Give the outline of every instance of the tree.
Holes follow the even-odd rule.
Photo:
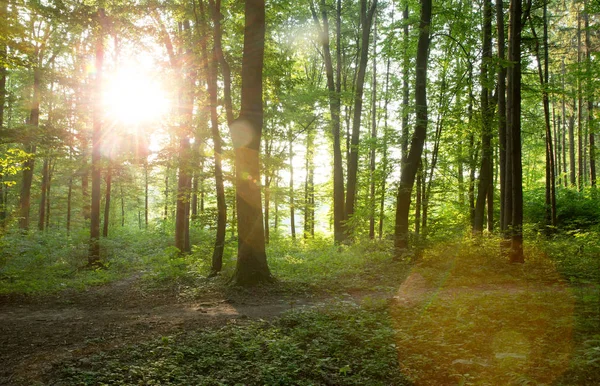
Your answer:
[[[236,174],[235,178],[238,227],[238,252],[236,268],[232,280],[237,285],[248,286],[272,280],[266,257],[263,216],[260,186],[259,153],[263,121],[262,77],[265,37],[265,0],[245,0],[245,19],[241,79],[242,79],[240,116],[230,125],[230,132],[234,146]]]
[[[347,222],[354,214],[357,186],[358,161],[361,115],[362,117],[363,92],[366,72],[366,68],[368,63],[369,39],[372,24],[377,4],[377,0],[373,0],[370,6],[367,9],[367,0],[361,0],[360,14],[361,36],[360,58],[356,78],[354,100],[352,131],[349,151],[347,177],[347,190],[345,206],[345,213],[344,217]],[[346,229],[348,236],[350,231]]]
[[[509,225],[511,229],[511,246],[509,256],[512,263],[520,263],[524,262],[523,249],[523,204],[521,134],[521,43],[522,13],[522,0],[510,0],[510,6],[508,58],[510,65],[508,70],[507,95],[507,170],[511,170],[511,186],[507,193],[511,200],[511,220]],[[506,208],[508,211],[509,204]]]
[[[490,75],[489,67],[491,63],[492,55],[492,28],[491,24],[492,16],[492,5],[490,0],[484,0],[483,9],[483,47],[481,69],[481,102],[482,134],[481,145],[482,153],[476,204],[475,209],[473,226],[474,232],[482,232],[483,230],[485,207],[486,200],[489,208],[493,208],[493,151],[491,143],[492,137],[492,109],[491,102],[492,96],[493,80]],[[488,210],[488,217],[493,214],[493,209]],[[493,219],[489,219],[487,224],[493,224]],[[491,231],[492,226],[490,225],[488,230]]]
[[[333,145],[333,209],[334,241],[337,243],[343,242],[346,238],[343,228],[343,223],[345,219],[345,201],[342,152],[341,151],[341,126],[340,122],[341,108],[341,56],[341,0],[337,0],[336,15],[336,62],[335,83],[334,80],[334,73],[330,47],[329,28],[329,23],[325,4],[325,0],[321,0],[320,8],[321,6],[322,27],[317,14],[314,5],[310,2],[313,19],[317,27],[319,34],[319,38],[323,48],[323,52],[327,82],[327,87],[329,94],[329,103],[331,118]]]
[[[88,266],[95,266],[100,264],[100,246],[99,242],[100,234],[100,207],[101,185],[101,156],[102,138],[103,134],[102,129],[102,102],[103,78],[104,52],[104,28],[106,20],[105,9],[99,8],[96,15],[97,29],[95,39],[95,61],[96,73],[94,84],[93,126],[92,145],[92,189],[91,202],[90,225],[90,244],[88,262]]]
[[[416,122],[409,153],[402,165],[400,182],[397,195],[395,232],[394,239],[395,253],[397,258],[401,256],[409,246],[408,239],[408,220],[412,190],[422,154],[427,132],[428,117],[427,112],[427,68],[429,53],[432,0],[421,0],[421,14],[419,26],[419,36],[417,49],[416,66],[415,93]]]

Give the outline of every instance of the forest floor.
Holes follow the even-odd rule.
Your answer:
[[[147,384],[358,384],[402,385],[479,384],[521,384],[600,385],[597,365],[600,361],[600,287],[597,283],[565,277],[556,270],[556,264],[541,252],[531,251],[525,265],[508,265],[491,246],[460,243],[431,248],[420,263],[392,262],[384,257],[379,262],[370,251],[355,254],[363,264],[347,269],[353,255],[329,255],[313,267],[293,268],[302,260],[285,257],[286,266],[273,261],[283,279],[271,285],[247,289],[228,287],[225,276],[211,279],[195,276],[158,283],[148,280],[148,272],[137,272],[107,284],[36,295],[0,295],[0,385]],[[285,266],[302,274],[284,277]]]
[[[425,271],[410,274],[393,293],[359,291],[341,296],[296,296],[259,289],[259,294],[241,291],[209,292],[197,295],[191,301],[173,291],[145,292],[139,285],[139,275],[81,292],[69,290],[53,296],[0,298],[0,376],[0,385],[48,383],[54,365],[75,360],[84,365],[94,354],[186,331],[197,331],[248,320],[269,320],[293,309],[324,307],[341,302],[385,301],[389,304],[397,327],[402,326],[403,333],[409,335],[408,340],[415,344],[423,354],[434,357],[429,350],[442,335],[454,333],[455,323],[448,323],[449,318],[454,320],[458,308],[468,306],[462,303],[479,303],[479,312],[486,317],[507,319],[501,306],[489,307],[490,302],[494,303],[511,298],[546,298],[561,299],[560,308],[540,307],[540,303],[524,302],[522,312],[553,313],[552,318],[559,318],[572,311],[573,303],[564,284],[555,281],[531,284],[515,283],[448,283],[432,286]],[[524,358],[532,348],[524,348],[510,329],[496,332],[509,342],[493,343],[510,347],[498,347],[491,363],[467,357],[454,359],[450,363],[455,366],[497,367],[499,359],[515,360]],[[571,333],[573,326],[569,324],[552,333],[554,355],[566,355],[571,349]],[[403,368],[404,373],[420,376],[425,384],[435,384],[439,378],[437,373],[430,383],[423,367],[412,363],[412,368]],[[550,326],[544,323],[529,330],[529,335],[546,335]],[[426,330],[435,331],[438,337],[418,333]],[[565,364],[561,363],[557,371],[564,371]],[[549,373],[549,377],[556,377],[557,373]]]
[[[9,385],[18,380],[27,384],[39,382],[44,374],[56,363],[89,355],[128,344],[178,332],[219,326],[240,319],[271,319],[285,311],[317,303],[316,299],[297,297],[292,298],[288,295],[261,291],[258,295],[240,291],[212,291],[195,296],[191,301],[174,291],[144,291],[138,284],[141,274],[137,274],[128,278],[99,287],[91,287],[84,291],[66,290],[59,294],[34,297],[22,296],[0,296],[0,364],[0,385]]]

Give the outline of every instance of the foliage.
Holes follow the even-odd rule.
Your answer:
[[[587,230],[596,225],[600,224],[600,205],[597,199],[592,196],[592,192],[589,190],[582,192],[570,189],[558,189],[556,198],[557,214],[557,227],[564,231],[573,231],[578,229]],[[539,226],[544,225],[544,191],[541,187],[540,189],[528,190],[524,192],[524,221],[530,224],[535,224]]]

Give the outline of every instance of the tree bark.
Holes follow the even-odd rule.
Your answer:
[[[296,239],[295,214],[295,201],[294,182],[293,151],[293,138],[291,128],[288,131],[288,137],[289,165],[289,173],[290,177],[289,184],[290,222],[290,230],[292,239]]]
[[[524,263],[523,248],[523,235],[522,231],[523,213],[521,148],[521,32],[522,0],[511,0],[510,5],[509,46],[509,60],[511,64],[508,73],[507,123],[512,147],[506,157],[511,159],[511,167],[512,181],[512,222],[510,261],[514,263]]]
[[[367,10],[367,0],[361,0],[361,9],[360,13],[362,34],[361,39],[360,57],[355,87],[352,132],[351,137],[348,162],[347,179],[347,190],[345,208],[345,220],[348,221],[353,216],[356,199],[359,149],[360,129],[362,110],[364,85],[368,61],[369,43],[369,38],[374,15],[377,5],[377,0],[373,0],[369,8]],[[346,232],[349,237],[351,230],[346,227]]]
[[[23,174],[19,205],[19,228],[26,232],[29,228],[31,193],[31,187],[34,175],[36,144],[29,142],[26,146],[26,151],[29,155],[23,166]],[[33,92],[29,116],[27,122],[31,130],[37,130],[39,126],[40,104],[41,70],[38,65],[34,69]]]
[[[474,232],[479,233],[483,232],[486,199],[490,196],[489,192],[493,185],[493,151],[491,143],[492,137],[492,105],[491,101],[492,95],[493,81],[490,76],[489,66],[492,60],[492,5],[490,0],[484,0],[483,7],[483,45],[481,69],[481,106],[482,128],[481,148],[482,154],[478,185],[477,195],[473,227]],[[493,199],[492,202],[487,202],[488,206],[493,205]]]
[[[88,262],[89,266],[99,265],[100,261],[100,246],[99,242],[100,234],[100,208],[101,186],[101,157],[102,137],[103,133],[102,126],[102,104],[103,72],[104,50],[104,26],[105,12],[103,8],[98,9],[98,35],[96,39],[95,55],[96,73],[94,89],[93,123],[92,146],[92,182],[90,224],[90,244]]]
[[[321,16],[323,24],[321,25],[315,9],[311,4],[311,10],[313,19],[319,30],[319,35],[323,49],[325,64],[327,82],[327,86],[329,93],[329,103],[332,127],[333,147],[333,197],[334,229],[334,239],[336,243],[340,243],[344,241],[346,237],[343,229],[343,225],[345,217],[345,199],[342,151],[341,153],[340,112],[341,102],[340,98],[341,88],[341,49],[340,45],[341,37],[341,0],[337,1],[336,25],[337,53],[336,79],[334,82],[334,73],[330,49],[329,30],[329,25],[326,7],[325,0],[321,0]]]
[[[395,230],[395,249],[396,257],[400,257],[408,246],[408,217],[410,206],[410,200],[416,174],[422,154],[427,131],[428,118],[427,113],[427,68],[430,39],[430,31],[432,4],[432,0],[421,0],[421,14],[419,28],[419,36],[417,49],[416,68],[415,100],[416,122],[409,153],[402,166],[400,184],[398,189]]]
[[[542,98],[544,113],[545,132],[546,144],[546,162],[545,207],[546,232],[550,234],[551,227],[556,225],[556,205],[554,152],[552,138],[552,131],[550,119],[550,108],[548,91],[549,77],[548,64],[549,66],[548,45],[547,16],[547,6],[544,2],[543,11],[543,34],[542,41],[544,54],[542,63],[539,40],[531,16],[530,19],[531,30],[535,40],[535,49],[540,85],[542,89]]]
[[[506,131],[507,127],[506,118],[506,78],[507,72],[506,68],[503,64],[499,66],[497,83],[498,107],[498,125],[500,180],[500,213],[499,217],[500,223],[500,229],[503,233],[507,230],[506,218],[507,170],[507,136]],[[505,38],[504,9],[502,1],[496,1],[497,38],[497,53],[499,61],[502,62],[505,60]]]
[[[211,269],[212,273],[220,272],[222,268],[225,243],[227,214],[223,175],[221,162],[222,152],[222,144],[219,126],[217,108],[217,89],[219,54],[222,55],[216,48],[217,44],[220,48],[221,36],[220,24],[217,19],[220,19],[220,0],[217,0],[212,11],[214,26],[213,32],[215,44],[212,55],[212,66],[209,61],[208,52],[206,48],[206,39],[202,40],[201,46],[205,60],[204,65],[205,71],[208,75],[208,87],[210,107],[211,127],[211,131],[214,148],[214,159],[215,181],[217,200],[217,230],[213,252]],[[202,14],[204,15],[203,2],[200,1]],[[207,31],[206,25],[204,22],[202,30]],[[222,70],[224,75],[227,72]],[[203,21],[207,19],[203,16]]]
[[[265,34],[265,0],[245,0],[245,11],[244,44],[242,62],[241,110],[238,119],[231,125],[230,130],[235,153],[235,161],[236,175],[235,179],[238,225],[238,253],[236,269],[232,279],[235,284],[245,286],[272,280],[266,256],[260,184],[259,150],[263,123],[263,108],[262,87]]]
[[[584,25],[585,33],[586,55],[586,63],[587,85],[586,91],[587,107],[587,121],[589,140],[590,177],[590,183],[593,190],[591,194],[595,195],[596,183],[596,159],[595,136],[594,117],[593,113],[594,107],[594,98],[593,77],[591,65],[591,56],[592,48],[590,36],[589,11],[588,1],[584,0]]]
[[[375,233],[376,189],[376,157],[377,125],[377,67],[376,63],[377,49],[377,17],[376,13],[373,17],[373,49],[372,53],[373,57],[372,83],[371,110],[371,137],[370,160],[370,191],[369,214],[369,237],[371,240],[375,238]]]
[[[40,192],[39,216],[38,227],[38,231],[44,231],[45,227],[46,215],[46,205],[48,185],[49,173],[49,158],[45,156],[42,169],[42,180]]]
[[[106,238],[108,236],[110,213],[111,196],[112,186],[112,168],[111,161],[109,158],[106,172],[105,187],[105,201],[104,212],[103,227],[102,236]]]

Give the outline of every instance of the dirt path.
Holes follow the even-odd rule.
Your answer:
[[[221,325],[237,319],[256,318],[268,319],[276,316],[289,309],[307,304],[309,300],[297,299],[292,302],[281,296],[271,296],[254,299],[250,302],[242,296],[227,297],[223,294],[211,293],[193,301],[180,300],[173,294],[148,294],[138,290],[136,284],[138,276],[105,286],[93,288],[81,293],[67,292],[50,298],[38,299],[0,299],[0,385],[14,385],[17,379],[33,385],[56,362],[86,356],[93,353],[141,340],[179,333],[183,331]]]

